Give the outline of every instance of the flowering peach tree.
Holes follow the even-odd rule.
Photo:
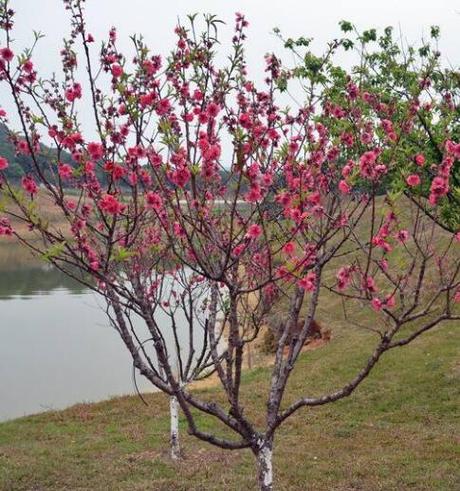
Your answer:
[[[196,16],[176,28],[177,42],[167,59],[151,53],[141,37],[133,37],[134,53],[129,59],[117,49],[117,31],[113,28],[99,50],[84,18],[83,0],[64,0],[71,17],[71,32],[61,52],[62,78],[41,79],[31,50],[15,54],[13,40],[13,13],[6,0],[1,0],[1,24],[3,35],[0,53],[0,84],[14,101],[21,127],[10,135],[18,154],[28,154],[33,168],[17,183],[7,177],[8,160],[0,158],[0,182],[2,198],[0,235],[12,237],[100,294],[107,303],[107,315],[131,354],[135,368],[157,388],[178,402],[191,435],[224,449],[250,449],[256,458],[258,486],[265,491],[273,488],[272,455],[276,430],[299,409],[327,404],[351,395],[387,351],[403,346],[443,322],[460,320],[459,235],[442,229],[407,199],[386,191],[387,178],[407,155],[405,140],[398,137],[416,122],[418,111],[395,112],[351,79],[341,86],[337,70],[327,75],[337,88],[326,92],[320,66],[309,79],[309,95],[305,104],[293,109],[283,107],[280,93],[289,82],[289,74],[275,55],[266,55],[263,89],[250,80],[244,54],[247,20],[238,13],[227,64],[217,63],[219,19],[208,15],[200,31]],[[362,368],[343,386],[325,394],[306,395],[286,404],[286,388],[311,328],[319,304],[332,296],[342,298],[345,308],[368,309],[376,344]],[[243,353],[260,334],[266,317],[286,304],[284,319],[277,327],[276,350],[268,389],[257,419],[252,419],[242,389]],[[459,148],[448,132],[440,146],[443,183],[449,182]],[[225,399],[189,390],[188,382],[214,373]],[[85,136],[80,123],[86,95],[90,101],[95,132]],[[408,159],[407,190],[420,166],[423,148]],[[213,433],[199,427],[198,413],[216,420],[225,431]],[[61,219],[49,221],[42,203],[48,203]],[[253,296],[249,323],[246,309],[248,295]],[[432,199],[430,203],[434,214],[441,200]],[[84,82],[78,69],[82,67],[88,72]],[[186,324],[182,334],[177,323]]]

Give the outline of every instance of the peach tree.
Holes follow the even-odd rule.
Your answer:
[[[283,107],[282,93],[292,76],[275,55],[266,55],[263,88],[250,79],[244,51],[248,21],[238,13],[226,64],[217,60],[219,19],[205,16],[201,30],[196,16],[190,16],[188,24],[176,26],[177,42],[167,58],[151,53],[140,36],[133,36],[133,54],[128,57],[117,49],[117,30],[112,28],[99,50],[84,17],[83,0],[64,0],[71,19],[71,32],[60,53],[62,61],[60,77],[42,78],[34,61],[34,48],[15,54],[13,12],[7,0],[1,0],[0,20],[3,34],[0,51],[0,83],[13,102],[20,122],[19,131],[10,134],[17,153],[29,156],[33,165],[18,183],[7,176],[8,159],[0,158],[1,213],[0,234],[15,239],[101,295],[107,305],[107,315],[132,357],[135,368],[158,389],[178,402],[191,435],[226,450],[249,449],[256,457],[258,486],[265,491],[273,488],[272,454],[277,430],[299,409],[332,403],[351,395],[388,351],[407,344],[444,321],[459,321],[459,235],[442,229],[416,206],[387,188],[386,181],[407,157],[407,139],[398,137],[417,126],[418,110],[394,111],[377,95],[331,66],[327,58],[308,57],[308,98],[297,108]],[[292,401],[286,388],[309,334],[319,303],[338,295],[347,308],[368,309],[376,344],[362,367],[346,384],[324,394],[305,395]],[[266,318],[283,305],[286,313],[277,327],[276,350],[267,390],[256,417],[252,417],[242,386],[244,350],[261,334]],[[439,146],[439,170],[445,183],[451,179],[458,152],[455,133],[447,126]],[[213,374],[222,394],[191,391],[188,382]],[[202,428],[197,413],[212,419],[221,430],[209,431]],[[92,111],[93,132],[87,136],[82,126],[83,113]],[[408,167],[411,176],[419,167],[417,154],[429,154],[422,143]],[[48,220],[44,202],[60,220]],[[430,204],[435,214],[442,200],[434,199]],[[247,323],[247,295],[253,298]],[[6,124],[8,115],[2,109],[1,120]],[[177,323],[186,323],[182,335]]]

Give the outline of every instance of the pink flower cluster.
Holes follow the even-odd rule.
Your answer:
[[[24,176],[21,181],[21,184],[24,190],[29,194],[33,196],[34,195],[38,192],[38,187],[33,177],[29,176]]]
[[[66,99],[70,102],[74,102],[76,99],[80,99],[82,96],[82,89],[80,84],[75,82],[72,86],[66,89],[65,94]]]
[[[379,180],[387,171],[387,167],[383,164],[378,162],[377,160],[380,155],[379,149],[375,149],[370,151],[365,152],[360,158],[359,163],[360,169],[360,173],[362,177],[370,180],[375,181]]]
[[[382,300],[378,297],[374,297],[371,302],[371,306],[375,311],[379,311],[383,308],[394,308],[396,304],[396,300],[394,295],[388,295],[388,296]]]
[[[115,196],[109,194],[105,194],[99,201],[99,206],[101,210],[108,213],[112,215],[116,215],[121,213],[125,210],[126,206],[118,201]]]
[[[437,169],[437,174],[431,183],[429,199],[430,204],[434,206],[444,196],[448,194],[449,190],[449,179],[453,164],[455,159],[460,159],[460,144],[457,144],[447,139],[445,146],[446,152],[447,154]]]
[[[300,287],[306,291],[310,292],[314,291],[317,283],[317,276],[315,272],[311,271],[310,272],[298,281],[298,283],[299,287]]]
[[[343,290],[347,288],[351,282],[353,270],[354,269],[350,266],[342,266],[338,271],[336,275],[337,282],[337,286],[339,290]]]
[[[8,219],[6,218],[0,218],[0,236],[10,236],[13,234],[13,230]]]

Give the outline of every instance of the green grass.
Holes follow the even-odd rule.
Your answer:
[[[275,482],[279,490],[460,490],[458,420],[460,367],[458,326],[450,324],[419,339],[409,346],[386,354],[380,365],[350,398],[328,406],[298,411],[281,429],[276,438],[275,459]],[[182,441],[186,459],[180,464],[172,463],[168,456],[168,402],[161,394],[147,395],[148,408],[136,397],[125,397],[91,405],[78,405],[64,411],[44,413],[0,424],[0,490],[254,490],[254,461],[250,451],[222,451],[188,436],[182,420]],[[345,327],[333,328],[333,339],[326,347],[303,354],[293,374],[288,392],[288,401],[301,394],[315,395],[340,385],[358,370],[374,341],[367,332]],[[269,370],[259,368],[245,373],[243,394],[248,414],[261,425]],[[211,419],[201,416],[197,419],[203,429],[221,431]],[[209,388],[199,393],[204,399],[223,398],[216,388]]]

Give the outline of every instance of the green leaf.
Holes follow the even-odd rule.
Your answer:
[[[51,245],[42,255],[42,257],[45,261],[49,261],[54,258],[58,257],[63,253],[65,249],[66,243],[65,241]]]
[[[348,21],[343,20],[339,22],[339,25],[342,31],[344,32],[348,32],[353,30],[353,25],[352,23]]]
[[[430,30],[430,34],[431,38],[436,39],[438,39],[440,34],[440,30],[439,26],[433,25],[435,26],[431,26]]]
[[[136,254],[136,253],[132,251],[128,251],[127,249],[123,247],[119,247],[114,253],[113,258],[116,262],[123,262],[127,260],[131,257]]]

